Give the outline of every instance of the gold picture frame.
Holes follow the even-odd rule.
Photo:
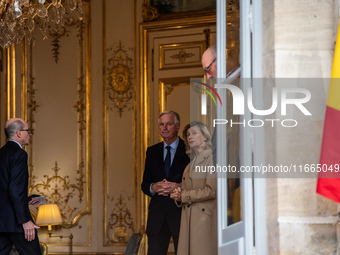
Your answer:
[[[170,12],[163,9],[153,4],[155,0],[144,0],[142,8],[142,14],[144,22],[148,22],[158,20],[167,20],[194,17],[211,16],[216,14],[216,8],[208,9],[195,10]],[[209,0],[212,3],[217,1],[215,0]]]

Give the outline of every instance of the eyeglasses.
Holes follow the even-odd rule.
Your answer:
[[[32,134],[32,130],[30,129],[24,129],[19,131],[25,131],[29,133],[27,134]]]
[[[216,57],[204,70],[206,74],[210,74],[211,76],[210,70],[209,70],[212,65],[216,60]]]

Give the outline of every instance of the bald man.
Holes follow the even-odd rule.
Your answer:
[[[202,61],[201,59],[202,66],[205,72],[208,79],[211,78],[216,78],[217,71],[216,64],[217,57],[216,56],[216,45],[212,45],[206,50],[202,56]]]
[[[23,255],[36,255],[41,254],[37,230],[39,227],[35,225],[31,216],[28,204],[28,167],[27,162],[28,156],[25,150],[24,151],[22,146],[29,145],[31,136],[31,131],[27,122],[18,118],[12,118],[5,123],[5,134],[8,139],[7,143],[0,149],[0,197],[1,201],[0,220],[0,254],[9,254],[13,243],[19,253]]]
[[[231,209],[231,213],[228,212],[228,226],[240,220],[240,199],[235,197],[238,197],[240,193],[240,182],[239,178],[230,178],[228,175],[228,185],[230,189],[228,193],[228,210]],[[217,59],[217,50],[216,45],[212,45],[203,53],[201,63],[202,61],[202,66],[206,74],[206,77],[211,79],[216,78],[217,74],[217,65],[216,67]],[[227,77],[231,75],[236,69],[238,67],[235,62],[232,58],[228,58],[226,65]],[[217,126],[213,133],[212,139],[212,143],[213,161],[216,165],[216,133]]]
[[[203,53],[201,62],[207,78],[216,78],[217,74],[217,65],[216,67],[217,61],[217,50],[216,45],[212,45]],[[227,77],[233,73],[236,70],[238,66],[234,60],[230,57],[229,56],[226,63],[226,67]]]

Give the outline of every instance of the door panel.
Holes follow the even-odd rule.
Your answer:
[[[257,254],[266,254],[265,199],[265,187],[258,185],[264,183],[262,180],[254,179],[254,176],[245,176],[240,173],[240,213],[239,218],[235,224],[233,219],[228,225],[228,212],[225,208],[230,209],[230,204],[228,199],[233,199],[228,192],[232,187],[225,174],[220,175],[218,181],[218,218],[219,254]],[[240,87],[244,95],[246,90],[252,86],[252,82],[243,82],[246,78],[261,77],[261,68],[262,64],[261,57],[261,1],[256,1],[251,4],[251,1],[240,1],[239,9],[240,25],[240,62],[241,66],[240,73]],[[239,166],[247,166],[258,165],[263,162],[263,129],[252,130],[246,125],[241,125],[239,132],[239,141],[232,141],[233,131],[228,133],[228,128],[224,127],[218,130],[218,138],[217,149],[217,162],[222,165],[232,162],[227,158],[234,154],[230,149],[234,144],[239,145],[238,156],[239,154]],[[228,30],[229,20],[226,16],[226,9],[229,10],[229,6],[239,1],[230,1],[217,0],[217,54],[221,57],[218,63],[218,77],[226,78],[226,69],[228,70],[224,56],[228,55],[225,50],[228,43]],[[221,106],[217,108],[217,118],[230,119],[229,109],[225,109]],[[227,100],[227,105],[229,105],[231,99],[226,91],[217,90],[219,91],[222,101]],[[252,116],[248,110],[244,114],[239,116],[240,122],[251,119]],[[255,100],[260,103],[262,99],[261,88],[259,88]],[[258,234],[255,239],[255,233]]]
[[[193,28],[183,29],[178,29],[175,35],[171,35],[173,31],[169,32],[160,31],[159,33],[155,33],[150,39],[152,43],[153,51],[153,82],[151,82],[150,101],[152,105],[150,123],[151,121],[154,131],[151,140],[155,143],[160,140],[158,133],[158,125],[157,118],[160,113],[165,110],[173,110],[178,112],[181,118],[181,128],[178,135],[182,136],[183,127],[190,122],[190,78],[204,76],[204,72],[201,65],[201,57],[207,46],[215,42],[215,25],[208,26],[204,25]],[[210,40],[206,42],[206,33],[203,31],[208,28],[210,31]]]
[[[240,172],[238,176],[234,176],[229,173],[219,173],[218,184],[218,225],[219,247],[219,254],[234,254],[239,255],[248,254],[253,248],[253,227],[252,179],[245,179]],[[221,78],[217,81],[219,84],[230,83],[225,81],[228,72],[230,72],[230,60],[228,64],[228,45],[233,45],[233,40],[238,44],[236,48],[240,49],[241,55],[240,61],[241,65],[241,78],[246,77],[247,65],[250,61],[244,62],[242,57],[246,56],[250,58],[250,54],[243,55],[245,52],[243,47],[246,46],[250,49],[250,41],[241,41],[249,35],[250,30],[244,30],[243,13],[242,7],[248,4],[242,1],[240,6],[238,1],[227,1],[217,0],[217,54],[220,58],[217,63],[217,75]],[[239,170],[241,165],[251,165],[251,146],[249,146],[249,130],[241,125],[233,125],[220,125],[217,130],[217,164],[224,166],[235,166],[237,171]],[[233,115],[231,92],[224,89],[217,90],[223,102],[227,102],[224,106],[220,105],[217,108],[217,118],[232,121],[241,122],[247,117],[243,115]],[[239,10],[240,21],[234,20],[235,14],[229,15],[227,14],[233,4],[235,10]],[[238,26],[241,34],[240,38],[237,42],[235,34],[238,31],[233,24]],[[237,84],[232,82],[231,84],[239,87],[243,90],[242,84],[239,80]],[[231,33],[234,37],[230,38]],[[234,30],[233,33],[229,30]]]
[[[173,110],[178,112],[181,118],[181,128],[178,135],[182,136],[183,127],[190,122],[190,78],[197,77],[202,78],[204,75],[201,65],[201,57],[207,46],[215,43],[216,29],[215,17],[209,17],[202,20],[188,18],[183,21],[154,22],[146,24],[142,24],[140,28],[141,34],[140,42],[141,56],[140,82],[141,116],[140,122],[141,126],[141,142],[140,151],[141,159],[145,159],[145,152],[147,147],[161,141],[158,126],[158,117],[161,112],[165,110]],[[146,196],[141,195],[141,226],[146,225],[149,200]],[[171,243],[168,251],[173,251],[173,246]]]

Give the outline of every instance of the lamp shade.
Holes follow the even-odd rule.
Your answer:
[[[38,214],[37,215],[36,224],[42,226],[51,225],[55,225],[62,224],[62,218],[57,204],[43,204],[39,206]]]

